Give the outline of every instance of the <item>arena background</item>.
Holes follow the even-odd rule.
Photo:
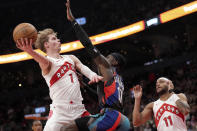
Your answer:
[[[143,31],[129,36],[104,43],[96,46],[104,55],[116,51],[122,53],[127,59],[127,65],[124,70],[123,75],[125,84],[124,103],[124,113],[129,117],[132,123],[131,115],[133,108],[134,99],[132,93],[132,87],[140,82],[143,86],[143,95],[142,108],[148,103],[157,99],[155,91],[155,81],[158,77],[163,76],[167,77],[173,81],[175,85],[176,93],[182,92],[186,94],[191,108],[191,113],[187,117],[187,122],[188,130],[197,131],[197,117],[196,113],[197,107],[196,105],[197,101],[196,93],[197,89],[197,19],[197,13],[190,14],[163,24],[152,26]],[[0,131],[31,131],[31,118],[35,119],[37,115],[39,119],[44,119],[48,114],[49,105],[51,101],[48,94],[48,88],[41,74],[38,64],[32,60],[24,61],[0,65]],[[71,0],[72,11],[76,18],[86,17],[86,24],[82,26],[87,32],[89,36],[91,36],[109,31],[129,25],[142,20],[148,20],[157,16],[163,12],[170,10],[188,3],[193,2],[192,0],[150,0],[146,1],[142,0],[109,0],[105,1],[97,0]],[[0,6],[0,15],[1,19],[0,30],[0,55],[10,54],[20,52],[16,47],[12,37],[12,32],[15,26],[20,23],[25,22],[31,23],[39,30],[50,27],[57,31],[62,43],[65,43],[77,40],[70,23],[67,20],[66,15],[65,0],[61,0],[57,1],[53,0],[2,0]],[[95,85],[91,85],[92,90],[85,86],[82,90],[85,101],[86,107],[91,113],[98,113],[98,108],[97,97],[93,93],[96,89]],[[94,69],[94,65],[83,49],[65,53],[67,54],[73,53],[85,64]],[[156,130],[153,119],[137,129],[131,128],[131,130]],[[39,112],[44,112],[36,114],[35,109]],[[46,120],[42,120],[43,126]],[[85,83],[88,80],[84,79]]]

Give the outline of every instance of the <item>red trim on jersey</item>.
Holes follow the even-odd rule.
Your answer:
[[[70,70],[74,71],[75,73],[75,70],[72,65],[71,63],[67,62],[65,62],[57,71],[52,77],[50,81],[50,87],[60,79]]]
[[[122,113],[118,112],[118,117],[116,121],[115,120],[115,124],[109,129],[105,131],[114,131],[116,129],[120,122],[121,118],[121,114]]]
[[[51,109],[49,112],[48,119],[50,119],[52,117],[53,113],[53,111]]]
[[[115,79],[112,84],[110,86],[104,87],[105,99],[107,100],[109,96],[110,96],[115,93],[116,89],[116,84]],[[106,85],[107,81],[105,81],[104,85]]]
[[[87,111],[86,111],[80,116],[83,117],[90,116],[90,113]]]
[[[103,95],[102,100],[103,104],[105,104],[105,100]]]
[[[164,103],[158,110],[156,114],[155,121],[156,126],[158,126],[159,122],[161,117],[164,113],[166,111],[170,112],[180,117],[180,119],[181,117],[184,122],[185,120],[184,116],[178,109],[178,108],[172,105]]]

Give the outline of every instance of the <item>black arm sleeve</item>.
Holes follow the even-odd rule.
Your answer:
[[[96,57],[99,55],[100,55],[100,53],[93,45],[87,34],[81,26],[74,20],[75,21],[70,22],[72,23],[72,27],[73,27],[77,37],[85,48],[87,52],[91,55],[91,57],[95,58]]]

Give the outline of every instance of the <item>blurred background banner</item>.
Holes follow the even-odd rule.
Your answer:
[[[160,14],[158,17],[155,17],[145,21],[143,21],[129,25],[125,27],[120,28],[115,30],[100,34],[90,37],[94,45],[95,44],[101,44],[106,42],[124,37],[126,37],[133,34],[144,30],[145,29],[144,25],[146,25],[147,28],[154,25],[155,26],[160,24],[161,23],[165,23],[167,22],[181,17],[192,13],[197,11],[197,1],[195,1],[190,3],[168,11]],[[32,59],[32,57],[27,54],[23,52],[24,53],[17,53],[13,54],[5,55],[0,56],[0,64],[3,64],[15,62]],[[64,53],[69,52],[83,48],[79,41],[75,41],[77,42],[63,43],[61,49],[61,53]],[[82,18],[77,18],[76,21],[81,25],[87,24],[86,23],[86,18],[84,17],[80,17]],[[39,51],[37,52],[42,52],[40,51]]]

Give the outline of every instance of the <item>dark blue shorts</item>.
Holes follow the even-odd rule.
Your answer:
[[[89,129],[89,131],[96,129],[96,131],[115,131],[113,130],[120,131],[129,131],[130,127],[130,123],[127,117],[119,112],[120,111],[109,109],[104,109],[104,111],[103,112],[96,115],[93,115],[87,117],[89,118],[88,122],[86,117],[86,123],[87,124],[83,125],[80,124],[85,122],[80,122],[79,119],[76,121],[77,125],[79,125],[84,128],[86,126],[87,128],[85,129]],[[81,130],[80,126],[79,128],[78,126],[79,130]],[[82,119],[83,119],[84,118],[79,118]],[[84,120],[80,120],[82,121]]]

